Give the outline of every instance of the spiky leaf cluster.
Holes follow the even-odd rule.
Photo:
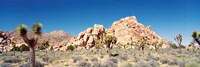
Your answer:
[[[103,40],[104,43],[111,42],[115,42],[116,44],[117,38],[115,37],[110,35],[106,35]]]
[[[27,26],[23,24],[22,24],[18,26],[17,29],[17,33],[21,36],[23,36],[27,34]]]
[[[194,31],[193,30],[192,37],[194,38],[195,42],[197,42],[200,46],[200,32]]]
[[[195,38],[200,38],[200,32],[194,31],[193,30],[192,37]]]
[[[32,29],[35,34],[41,34],[42,26],[42,24],[38,23],[34,24],[33,23]]]

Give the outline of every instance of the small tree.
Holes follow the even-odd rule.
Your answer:
[[[181,51],[181,46],[182,40],[182,36],[183,35],[179,34],[175,37],[174,36],[174,40],[178,43],[180,51]]]
[[[199,45],[200,47],[200,31],[199,33],[195,31],[192,33],[193,40],[194,39]]]
[[[152,44],[154,47],[156,52],[158,49],[158,41],[154,41]]]
[[[147,37],[144,37],[138,41],[138,45],[140,51],[141,48],[144,52],[145,44],[147,44]]]
[[[18,33],[22,38],[27,45],[28,43],[28,45],[30,52],[30,67],[35,67],[35,46],[37,45],[38,39],[41,35],[42,33],[41,32],[42,28],[42,24],[36,23],[38,24],[33,24],[32,29],[32,30],[34,33],[34,34],[33,38],[28,38],[27,35],[28,30],[27,29],[26,25],[22,24],[17,27],[17,31]]]
[[[109,56],[112,56],[111,51],[112,48],[115,43],[117,42],[117,38],[115,37],[116,36],[106,35],[103,40],[106,45],[106,46],[108,50]]]

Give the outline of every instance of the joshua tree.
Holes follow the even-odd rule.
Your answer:
[[[158,48],[158,41],[156,41],[152,43],[152,47],[153,45],[154,47],[157,52]]]
[[[144,52],[145,44],[147,44],[147,37],[144,37],[138,41],[139,46],[138,44],[139,50],[142,49]]]
[[[192,33],[193,40],[194,39],[199,45],[200,47],[200,31],[199,33],[195,31]]]
[[[175,37],[174,36],[174,40],[178,43],[180,51],[181,51],[181,46],[182,40],[182,36],[183,35],[179,34]]]
[[[34,34],[33,38],[28,38],[27,35],[28,30],[27,29],[26,25],[22,24],[17,27],[17,31],[22,38],[27,45],[28,43],[28,45],[30,52],[30,67],[35,67],[35,46],[37,45],[38,39],[41,35],[42,33],[41,32],[42,28],[42,24],[38,24],[40,23],[36,24],[33,24],[32,29],[32,30],[34,33]]]
[[[112,48],[115,43],[116,43],[117,39],[115,36],[107,35],[106,35],[103,40],[106,45],[106,46],[108,50],[109,56],[112,56],[111,51]]]

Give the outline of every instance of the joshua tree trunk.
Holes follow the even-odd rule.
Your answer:
[[[143,43],[142,47],[143,55],[144,53],[144,45]]]
[[[108,48],[108,51],[110,57],[111,55],[111,48]]]
[[[29,47],[30,51],[30,67],[35,67],[35,49],[31,47]]]
[[[156,51],[157,51],[157,47],[155,43],[154,46]]]
[[[107,42],[107,47],[109,56],[111,56],[111,42]]]
[[[195,40],[199,45],[200,47],[200,41],[196,38],[194,38]]]
[[[179,44],[179,49],[181,53],[181,44]]]

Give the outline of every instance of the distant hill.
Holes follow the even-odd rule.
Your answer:
[[[75,38],[70,34],[69,33],[62,31],[64,30],[57,30],[53,31],[49,33],[43,33],[42,37],[39,39],[39,43],[41,43],[47,41],[48,41],[50,46],[57,47],[65,45],[67,45],[68,41],[72,39],[70,38]],[[11,40],[17,44],[16,46],[21,46],[22,44],[26,44],[25,43],[19,35],[18,35],[16,30],[8,32],[5,32]],[[29,38],[32,38],[34,36],[30,36],[34,33],[30,31],[28,31],[28,34],[27,34]]]

